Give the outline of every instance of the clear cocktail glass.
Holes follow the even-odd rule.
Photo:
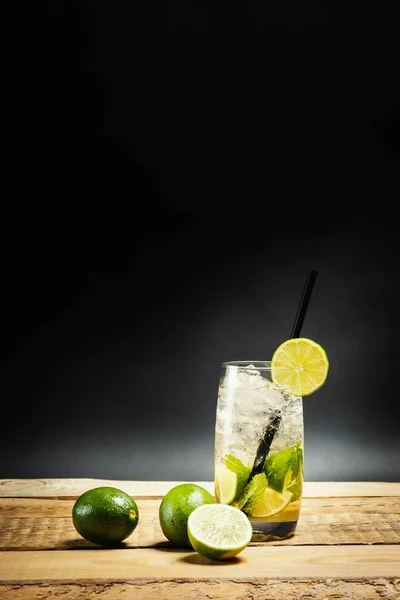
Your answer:
[[[291,394],[285,388],[274,383],[272,377],[271,363],[258,361],[231,361],[222,364],[217,404],[215,436],[215,494],[217,501],[237,506],[246,513],[252,524],[255,540],[265,541],[288,538],[294,534],[300,514],[303,484],[303,409],[302,398]]]

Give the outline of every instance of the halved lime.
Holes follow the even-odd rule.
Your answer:
[[[247,517],[241,510],[227,504],[210,504],[197,507],[190,515],[188,521],[188,533],[191,544],[196,551],[203,556],[212,560],[226,560],[234,557],[246,548],[251,540],[253,533],[252,527]]]
[[[329,369],[329,363],[327,355],[324,349],[317,343],[307,338],[293,338],[282,343],[277,349],[273,355],[271,362],[271,372],[273,381],[279,385],[287,387],[291,393],[297,396],[308,396],[317,390],[325,383]]]
[[[251,510],[250,515],[251,518],[263,518],[270,517],[283,511],[288,505],[291,502],[293,495],[290,491],[286,490],[280,493],[268,487],[265,491],[262,500]]]
[[[238,475],[230,470],[224,465],[217,465],[215,469],[215,495],[217,502],[224,504],[230,504],[236,498],[238,483]]]

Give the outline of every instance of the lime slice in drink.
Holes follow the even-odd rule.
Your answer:
[[[263,497],[257,505],[252,509],[250,514],[251,518],[263,518],[270,517],[283,511],[288,505],[291,502],[293,495],[290,491],[286,490],[280,493],[268,487],[265,491]]]
[[[271,362],[271,373],[273,381],[277,384],[288,388],[291,393],[297,396],[308,396],[317,390],[325,383],[329,369],[329,362],[325,350],[317,343],[307,338],[293,338],[282,343],[277,349],[273,355]]]
[[[302,467],[302,449],[297,445],[290,446],[268,456],[265,462],[264,470],[268,481],[268,486],[276,491],[281,492],[288,487],[297,476]]]
[[[286,489],[292,493],[292,501],[295,501],[300,499],[302,495],[303,485],[302,475],[300,473],[287,487]]]
[[[231,471],[224,465],[217,465],[215,471],[215,495],[217,502],[224,504],[230,504],[236,498],[238,483],[238,474]]]
[[[210,504],[197,507],[190,515],[188,521],[188,535],[194,549],[203,556],[212,560],[226,560],[232,558],[244,550],[251,540],[253,532],[252,527],[246,515],[239,509],[226,504]]]

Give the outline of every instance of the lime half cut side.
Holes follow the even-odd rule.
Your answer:
[[[190,515],[188,521],[188,532],[189,538],[193,547],[198,553],[207,558],[213,560],[227,560],[234,557],[246,548],[252,539],[253,531],[251,524],[248,518],[242,511],[235,507],[225,504],[202,505],[195,509]]]
[[[293,338],[282,343],[277,349],[273,355],[271,362],[271,373],[273,381],[277,384],[287,388],[294,396],[307,396],[313,393],[321,387],[325,382],[327,378],[329,369],[329,363],[327,355],[325,351],[319,344],[308,338]]]

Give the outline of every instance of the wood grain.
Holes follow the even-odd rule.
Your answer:
[[[384,577],[394,578],[400,575],[400,547],[395,545],[375,546],[330,546],[296,547],[296,551],[287,546],[273,547],[263,545],[248,547],[235,559],[225,563],[210,561],[193,551],[147,548],[125,549],[83,549],[72,552],[68,550],[19,552],[15,551],[0,551],[0,582],[10,584],[17,582],[73,582],[91,580],[99,582],[141,580],[221,579],[238,580],[248,580],[274,578],[298,578],[319,579],[334,578],[351,579],[357,573],[357,579],[366,579]]]
[[[110,480],[80,478],[76,479],[18,479],[12,480],[0,479],[0,497],[58,497],[75,498],[85,491],[94,487],[105,485],[117,487],[136,497],[163,497],[171,487],[186,482],[178,481],[142,481]],[[396,482],[304,482],[304,497],[311,497],[373,496],[400,496],[400,483]],[[214,494],[214,484],[210,482],[192,482],[202,486]]]
[[[340,497],[304,498],[301,507],[301,515],[334,514],[357,514],[361,512],[366,515],[373,514],[400,514],[400,495],[396,497]],[[76,499],[63,499],[47,497],[41,498],[0,498],[0,518],[11,517],[15,518],[42,517],[69,517]],[[162,498],[139,498],[135,496],[141,515],[156,515]]]
[[[286,540],[270,542],[269,545],[330,545],[353,544],[400,544],[400,498],[368,497],[364,499],[340,497],[338,498],[304,498],[300,521],[295,536]],[[71,516],[74,500],[46,498],[42,499],[12,498],[1,498],[0,503],[0,550],[74,549],[94,546],[81,538],[74,529]],[[166,544],[167,540],[163,534],[159,522],[158,511],[161,500],[153,498],[137,500],[140,518],[138,526],[135,531],[124,543],[127,547],[139,547]]]
[[[92,599],[103,600],[255,600],[400,600],[400,579],[393,578],[377,579],[372,578],[367,580],[319,580],[261,579],[254,581],[240,581],[216,580],[206,581],[168,580],[161,583],[152,581],[133,581],[125,583],[108,582],[104,583],[86,582],[65,584],[63,583],[15,585],[0,585],[0,599],[5,600],[83,600]]]

